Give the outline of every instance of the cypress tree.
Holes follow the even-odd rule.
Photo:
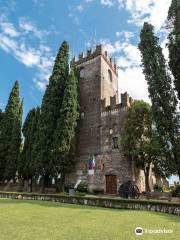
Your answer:
[[[17,166],[20,154],[21,144],[22,140],[21,135],[22,119],[23,109],[23,100],[19,108],[19,112],[17,118],[18,119],[15,119],[14,125],[12,133],[11,144],[9,150],[9,155],[7,160],[6,165],[4,176],[5,178],[9,180],[11,179],[15,179],[16,174],[17,170]]]
[[[73,158],[72,159],[73,150],[75,142],[75,136],[77,124],[77,121],[79,117],[79,111],[78,113],[79,108],[78,97],[78,79],[74,69],[72,67],[72,69],[67,82],[66,83],[62,107],[60,110],[60,116],[54,137],[54,143],[53,147],[54,159],[55,160],[54,165],[58,174],[61,174],[62,185],[64,182],[66,173],[67,173],[72,170]]]
[[[170,6],[168,14],[168,21],[170,30],[171,30],[169,35],[168,38],[169,58],[169,65],[171,70],[174,77],[174,81],[175,87],[178,93],[178,97],[180,101],[180,0],[172,0],[171,6]]]
[[[38,144],[40,145],[35,147],[39,150],[38,155],[35,162],[39,165],[40,174],[44,177],[44,186],[48,184],[49,177],[52,173],[53,166],[52,163],[52,148],[54,132],[56,128],[57,124],[57,120],[59,117],[60,112],[59,109],[61,109],[63,99],[65,83],[67,81],[69,70],[68,58],[69,56],[69,48],[68,43],[64,41],[61,46],[57,55],[54,66],[52,74],[49,80],[49,83],[47,87],[42,101],[41,110],[41,114],[39,126],[39,137]]]
[[[2,120],[3,117],[3,113],[1,109],[0,110],[0,125]]]
[[[24,138],[24,144],[22,152],[18,162],[18,174],[23,180],[27,180],[32,182],[33,176],[34,178],[36,173],[36,169],[33,165],[33,151],[35,147],[36,141],[36,137],[38,129],[38,125],[40,109],[38,108],[34,108],[30,110],[25,120],[22,130]],[[31,186],[32,188],[32,183]]]
[[[139,48],[141,52],[142,58],[143,71],[148,85],[149,96],[152,102],[152,112],[153,116],[156,126],[159,137],[159,140],[164,152],[166,157],[165,161],[161,162],[161,165],[164,169],[164,171],[172,174],[177,172],[178,161],[177,154],[177,148],[178,126],[178,121],[176,113],[177,100],[171,84],[172,81],[168,72],[164,56],[163,57],[162,49],[159,45],[158,38],[154,36],[154,31],[153,26],[147,23],[144,23],[144,26],[141,32],[140,37],[141,41],[139,45]]]
[[[4,115],[1,109],[0,112],[0,181],[1,181],[3,177],[4,167],[5,167],[4,165],[4,161],[3,154],[4,156],[3,151],[4,147],[3,136],[2,138],[3,130],[2,132],[3,128],[3,117]]]
[[[1,179],[6,179],[10,180],[15,178],[17,167],[17,163],[19,155],[21,143],[21,133],[22,113],[22,109],[23,105],[20,100],[19,93],[19,84],[17,80],[10,94],[8,101],[8,103],[5,109],[4,115],[2,121],[3,128],[0,137],[0,175]]]
[[[0,134],[1,136],[2,127],[1,123],[2,125],[3,115],[4,115],[1,109],[0,110]]]

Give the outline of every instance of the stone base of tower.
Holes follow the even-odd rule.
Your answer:
[[[110,153],[103,154],[95,156],[96,165],[95,165],[94,169],[88,169],[88,160],[89,156],[87,155],[80,159],[73,173],[69,174],[66,178],[66,183],[74,185],[80,180],[87,183],[91,193],[97,193],[114,194],[118,194],[118,191],[121,184],[130,180],[134,181],[135,180],[141,192],[145,190],[144,179],[142,172],[138,173],[135,177],[132,162],[129,161],[120,154],[119,150],[115,150]]]

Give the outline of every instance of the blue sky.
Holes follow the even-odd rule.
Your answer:
[[[163,44],[165,33],[163,29],[163,24],[166,18],[170,0],[101,0],[69,0],[65,1],[59,0],[7,0],[0,0],[0,60],[1,64],[0,79],[0,108],[3,109],[7,102],[7,98],[15,80],[20,80],[21,96],[24,100],[24,119],[30,108],[41,104],[43,92],[53,65],[54,58],[60,45],[63,40],[67,40],[70,45],[70,54],[78,56],[78,54],[99,43],[103,43],[109,54],[115,58],[117,63],[120,68],[119,73],[119,87],[121,92],[128,91],[134,98],[148,100],[147,86],[140,67],[140,56],[137,47],[139,39],[139,33],[144,21],[147,20],[154,24],[157,33],[161,38]]]
[[[70,47],[70,55],[78,56],[79,53],[84,52],[89,48],[101,43],[111,56],[114,57],[119,68],[119,91],[122,92],[128,91],[133,98],[149,101],[146,82],[142,73],[140,55],[137,47],[139,40],[139,33],[145,20],[148,21],[154,25],[156,33],[160,38],[160,42],[163,48],[164,54],[168,59],[168,53],[165,47],[167,34],[164,25],[171,0],[65,0],[0,0],[0,103],[0,108],[4,109],[11,89],[15,81],[19,79],[21,96],[24,100],[24,109],[23,120],[30,109],[35,106],[40,105],[46,84],[53,65],[54,58],[60,45],[63,40],[68,40]]]

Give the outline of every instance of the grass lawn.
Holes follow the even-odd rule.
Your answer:
[[[66,204],[38,201],[31,201],[4,199],[0,199],[0,240],[60,240],[120,240],[143,239],[149,240],[156,239],[180,240],[180,217],[171,215],[152,212],[124,210],[118,210],[101,208]],[[172,229],[174,233],[168,234],[145,234],[142,236],[136,236],[134,233],[134,229],[139,226],[143,228],[152,229]]]

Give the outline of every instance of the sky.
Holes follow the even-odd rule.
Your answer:
[[[146,82],[142,73],[140,52],[137,47],[139,42],[139,37],[140,31],[145,21],[149,22],[153,24],[166,58],[168,60],[168,52],[166,46],[167,29],[165,27],[165,23],[169,7],[171,0],[65,0],[0,0],[0,108],[4,109],[7,103],[9,94],[15,81],[19,79],[21,97],[24,101],[24,106],[23,121],[29,110],[41,104],[43,94],[53,67],[55,57],[62,41],[67,40],[70,46],[70,57],[76,56],[90,48],[94,48],[98,44],[103,44],[109,55],[115,59],[119,69],[119,93],[127,91],[134,99],[142,99],[149,102],[147,87]]]
[[[119,68],[119,91],[123,92],[127,91],[134,99],[142,99],[149,101],[148,96],[147,85],[142,73],[140,52],[137,47],[139,42],[139,34],[144,22],[148,21],[154,25],[156,33],[160,38],[161,45],[165,48],[165,41],[167,33],[164,26],[168,10],[171,0],[86,0],[27,0],[0,0],[0,103],[0,108],[4,109],[6,105],[8,97],[15,80],[19,80],[21,97],[24,99],[24,109],[23,120],[30,109],[41,104],[42,97],[51,72],[55,57],[59,47],[63,40],[67,40],[70,46],[70,57],[79,55],[79,53],[84,52],[89,48],[93,48],[97,44],[103,44],[109,55],[114,58]],[[168,55],[167,49],[163,50],[167,58]]]

